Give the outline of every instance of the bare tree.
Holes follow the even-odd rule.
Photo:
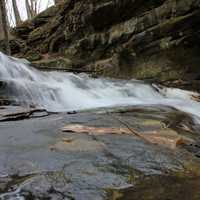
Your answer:
[[[28,19],[30,19],[37,15],[39,13],[40,9],[41,0],[25,0],[26,7]]]
[[[17,25],[19,25],[20,24],[22,20],[21,19],[17,5],[16,0],[12,0],[12,4],[15,18],[16,24]]]
[[[7,23],[8,25],[7,20],[7,16],[6,11],[5,0],[0,0],[0,15],[1,13],[0,19],[2,27],[2,30],[5,42],[6,49],[5,49],[7,54],[10,55],[10,51],[9,40],[9,33]]]
[[[28,0],[25,0],[25,2],[27,14],[28,19],[31,19],[32,18],[32,14],[30,5]]]
[[[36,0],[30,0],[30,3],[32,15],[33,18],[37,13],[37,5],[38,1]]]
[[[0,7],[0,40],[3,40],[4,38],[3,30],[2,17],[2,12]]]

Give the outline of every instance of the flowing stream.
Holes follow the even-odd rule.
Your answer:
[[[132,105],[167,105],[196,116],[196,118],[200,117],[200,104],[191,99],[192,94],[194,96],[199,94],[178,89],[162,88],[142,82],[143,81],[131,80],[127,81],[123,80],[117,80],[101,78],[96,79],[92,78],[85,74],[76,75],[72,73],[56,72],[41,72],[31,67],[27,61],[9,57],[1,53],[0,54],[0,82],[7,83],[6,91],[7,95],[20,102],[22,102],[28,105],[33,105],[41,107],[51,111],[61,111],[78,110],[103,107],[125,106]]]
[[[133,106],[145,107],[151,105],[147,111],[142,109],[132,109],[131,113],[112,113],[112,117],[103,111],[100,115],[94,112],[86,112],[69,115],[61,113],[38,119],[11,121],[0,121],[0,199],[4,200],[45,199],[75,199],[79,200],[100,199],[121,199],[125,200],[142,198],[143,199],[189,199],[194,200],[199,199],[199,163],[200,147],[199,142],[200,102],[194,101],[195,97],[199,98],[199,93],[164,87],[135,80],[122,80],[101,78],[95,79],[85,74],[78,74],[59,72],[42,72],[35,69],[25,60],[13,58],[0,53],[0,103],[2,98],[14,99],[13,106],[0,107],[0,118],[5,109],[18,110],[14,103],[20,104],[19,109],[30,107],[43,108],[49,111],[65,112],[66,111],[92,109],[104,107]],[[65,125],[78,124],[103,128],[114,127],[123,127],[123,121],[144,136],[150,133],[157,134],[159,143],[149,143],[141,137],[129,134],[90,134],[75,134],[71,132],[61,132],[61,128]],[[193,117],[195,125],[189,117],[185,119],[185,114],[174,111],[171,107],[187,113]],[[180,147],[176,151],[172,151],[176,146]],[[170,119],[173,123],[168,126]],[[154,114],[149,116],[149,111]]]

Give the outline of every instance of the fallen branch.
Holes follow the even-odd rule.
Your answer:
[[[117,117],[107,112],[113,119],[115,119],[125,126],[130,132],[139,138],[143,140],[148,143],[155,144],[159,144],[168,147],[172,149],[176,148],[177,145],[179,145],[191,143],[193,142],[192,140],[188,138],[184,138],[178,135],[179,134],[174,135],[170,135],[166,133],[164,135],[158,134],[158,131],[150,132],[146,132],[142,133],[135,130],[131,127],[130,128],[129,124],[123,121]]]
[[[47,110],[43,109],[33,109],[31,110],[30,110],[22,112],[18,112],[9,114],[5,114],[1,116],[0,117],[0,122],[7,121],[16,121],[25,119],[30,118],[36,118],[45,117],[51,114],[56,114],[52,112],[48,112]],[[35,115],[35,116],[33,115],[37,113],[42,113],[42,115],[37,115],[39,116]]]
[[[112,115],[110,115],[110,116],[118,121],[126,127],[127,127],[127,128],[130,132],[131,133],[140,138],[146,141],[146,142],[150,142],[147,140],[145,140],[147,139],[140,134],[142,133],[140,133],[135,130],[132,129],[134,128],[132,128],[126,123],[120,119]]]

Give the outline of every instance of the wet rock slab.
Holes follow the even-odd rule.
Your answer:
[[[179,179],[180,175],[189,181],[190,174],[194,175],[199,182],[200,169],[199,160],[192,151],[189,151],[184,147],[192,144],[177,145],[176,148],[172,149],[160,144],[149,143],[133,134],[94,134],[67,132],[63,132],[61,128],[71,124],[78,124],[89,127],[103,128],[126,128],[121,122],[127,124],[132,128],[140,133],[151,131],[164,131],[169,130],[183,137],[189,138],[193,141],[198,142],[199,138],[198,133],[199,127],[193,123],[190,116],[168,107],[154,108],[150,106],[146,108],[135,107],[124,109],[119,108],[111,110],[96,110],[79,113],[69,114],[63,113],[26,119],[19,121],[5,121],[0,123],[0,199],[15,199],[21,197],[28,199],[75,199],[79,200],[118,199],[113,197],[113,191],[120,191],[124,188],[132,188],[129,193],[134,196],[131,191],[135,189],[139,194],[143,194],[143,191],[150,190],[148,177],[157,180],[156,184],[152,184],[152,189],[156,190],[157,184],[162,183],[162,177],[167,177],[172,176],[181,186],[182,182]],[[147,189],[137,189],[137,182],[148,186]],[[166,185],[170,182],[171,178],[166,178]],[[127,196],[127,189],[121,194]],[[185,182],[189,185],[191,181]]]

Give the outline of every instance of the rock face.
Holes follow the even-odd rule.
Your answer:
[[[130,200],[136,199],[147,200],[164,200],[168,199],[187,200],[200,200],[200,195],[199,191],[200,183],[200,144],[200,126],[193,123],[192,118],[187,114],[169,107],[153,107],[148,106],[144,107],[136,107],[108,109],[109,110],[102,109],[71,114],[65,114],[61,113],[47,116],[35,113],[30,120],[24,120],[16,121],[8,116],[18,116],[25,112],[30,111],[30,108],[19,107],[15,108],[7,106],[0,109],[0,119],[5,119],[0,124],[0,199],[57,200]],[[127,125],[133,131],[140,131],[146,138],[150,136],[150,132],[154,132],[167,140],[169,134],[176,138],[177,136],[189,138],[194,142],[184,145],[180,143],[173,149],[166,147],[161,141],[158,143],[150,143],[139,137],[134,134],[111,134],[114,129],[119,132],[119,130],[126,129]],[[72,125],[78,124],[85,128],[93,127],[88,135],[87,131],[82,133],[76,133],[68,127]],[[63,126],[67,127],[67,132],[61,132]]]
[[[24,56],[33,61],[37,61],[37,66],[43,65],[46,60],[57,58],[62,59],[67,59],[66,66],[62,64],[63,69],[91,70],[95,74],[123,78],[129,78],[148,79],[162,82],[179,80],[178,83],[186,84],[189,81],[198,88],[200,75],[198,67],[200,60],[199,52],[200,48],[200,0],[100,0],[66,0],[64,3],[50,8],[37,16],[31,21],[27,21],[18,27],[14,28],[12,32],[16,39],[12,46],[13,53],[18,56]]]

